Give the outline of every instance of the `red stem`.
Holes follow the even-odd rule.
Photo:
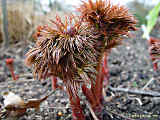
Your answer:
[[[13,63],[13,59],[11,57],[10,59],[6,59],[6,63],[8,67],[11,74],[13,80],[17,80],[18,78],[19,77],[15,75],[14,70]]]
[[[57,77],[53,76],[51,77],[52,83],[52,89],[55,90],[58,88],[61,90],[65,90],[64,89],[63,87],[58,85],[57,82]]]
[[[104,82],[105,86],[108,85],[109,75],[107,64],[107,58],[108,50],[106,53],[105,51],[100,61],[100,64],[98,70],[98,74],[96,78],[96,82],[94,86],[93,83],[91,89],[87,88],[85,84],[83,85],[82,86],[82,90],[83,92],[90,104],[97,117],[101,120],[102,120],[102,111],[103,107],[102,104],[103,96],[102,91],[104,86],[103,85]]]
[[[94,94],[93,93],[91,89],[87,88],[85,84],[82,85],[82,90],[84,94],[91,105],[93,109],[94,106],[96,106],[96,104],[100,104],[98,100]]]
[[[108,58],[107,54],[107,52],[104,56],[103,66],[102,66],[104,70],[103,75],[104,73],[104,78],[103,82],[104,80],[103,84],[104,82],[104,87],[106,87],[109,83],[109,71],[108,66],[107,62],[108,64],[107,60],[108,62],[107,56]]]
[[[107,62],[107,52],[104,52],[104,54],[102,58],[101,63],[103,65],[100,65],[100,70],[99,68],[98,74],[96,80],[96,87],[94,89],[94,93],[96,96],[96,97],[100,99],[100,102],[103,98],[103,96],[102,91],[104,86],[103,85],[104,81],[107,85],[108,83],[107,84],[108,80],[108,68],[106,68]]]
[[[17,80],[17,76],[15,75],[13,67],[9,67],[11,74],[11,75],[13,79],[13,80]]]
[[[71,97],[70,101],[72,112],[72,114],[73,120],[85,120],[85,119],[82,109],[80,105],[80,100],[78,96],[74,98],[74,101]]]
[[[156,62],[157,63],[153,63],[153,66],[154,71],[157,71],[158,69],[158,63]],[[157,59],[151,57],[152,61],[153,62]]]
[[[67,83],[69,82],[64,80],[66,88],[66,90],[68,94],[69,98],[72,111],[72,114],[73,120],[85,120],[85,117],[83,113],[82,109],[80,105],[80,100],[79,96],[75,94],[76,91],[73,92],[72,86],[69,84]]]
[[[102,120],[102,105],[100,99],[101,98],[99,98],[95,95],[94,94],[91,89],[87,88],[85,84],[83,85],[82,86],[82,90],[84,94],[89,102],[91,106],[91,107],[93,110],[95,114],[99,119],[100,120]]]
[[[57,87],[57,78],[54,76],[53,75],[51,79],[52,81],[52,88],[54,91]]]

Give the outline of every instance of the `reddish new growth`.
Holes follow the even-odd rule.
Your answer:
[[[77,117],[83,119],[84,119],[81,108],[80,107],[80,100],[78,96],[78,89],[81,83],[89,84],[93,82],[93,78],[96,73],[95,64],[96,66],[98,53],[94,48],[94,44],[97,37],[92,34],[87,28],[88,27],[82,25],[80,20],[79,17],[72,16],[66,17],[65,22],[62,22],[60,17],[58,16],[57,16],[55,21],[51,21],[53,25],[52,27],[46,26],[42,27],[41,31],[37,31],[40,32],[37,36],[37,39],[35,47],[30,50],[27,54],[26,63],[29,66],[33,64],[34,66],[34,75],[38,77],[40,79],[44,79],[49,75],[47,74],[51,74],[55,77],[59,77],[63,82],[67,90],[69,96],[73,111],[73,117]]]
[[[91,92],[86,92],[88,99],[91,101],[90,99],[94,99],[95,101],[99,101],[99,102],[93,104],[94,103],[90,102],[93,109],[97,115],[101,120],[101,116],[99,116],[100,113],[102,108],[97,104],[102,103],[101,99],[103,99],[102,95],[103,81],[105,84],[108,83],[108,71],[109,71],[107,67],[107,57],[111,51],[112,48],[122,43],[123,35],[128,35],[128,31],[136,30],[135,26],[136,22],[136,21],[133,16],[129,14],[127,9],[125,7],[116,5],[112,5],[110,1],[108,0],[107,1],[103,0],[96,0],[96,2],[91,1],[93,0],[88,0],[88,2],[83,1],[83,3],[78,9],[78,10],[81,14],[83,21],[87,23],[88,27],[96,34],[100,36],[97,40],[97,41],[95,45],[95,49],[101,53],[101,57],[99,57],[99,61],[97,66],[97,70],[99,74],[97,75],[95,85],[92,85]],[[95,96],[94,98],[90,98],[90,96]],[[87,88],[82,87],[85,89]]]
[[[78,9],[78,10],[81,14],[83,20],[88,23],[88,27],[89,26],[95,30],[96,30],[100,33],[98,34],[104,35],[106,43],[106,47],[108,48],[112,48],[116,45],[118,45],[121,43],[121,39],[122,35],[128,35],[128,31],[133,30],[133,31],[137,29],[135,27],[136,21],[132,15],[130,14],[128,14],[128,9],[122,6],[114,5],[111,4],[110,0],[104,1],[106,0],[96,0],[96,2],[91,1],[93,0],[88,0],[88,2],[83,2],[83,3]],[[101,38],[100,41],[102,41]]]
[[[6,64],[11,74],[13,80],[17,80],[19,78],[17,77],[19,76],[15,75],[14,70],[14,65],[13,67],[14,60],[12,58],[8,58],[7,60],[6,58]]]
[[[157,62],[159,61],[156,61],[160,59],[160,39],[152,37],[150,37],[149,42],[150,47],[149,48],[149,52],[153,63],[153,67],[155,71],[158,70],[158,63]]]
[[[132,30],[136,30],[135,26],[136,22],[132,15],[128,14],[128,10],[121,6],[111,4],[110,1],[96,0],[96,2],[90,0],[87,2],[83,2],[83,3],[78,10],[81,14],[81,16],[73,16],[73,15],[66,17],[64,23],[58,15],[55,21],[51,20],[53,26],[42,26],[38,28],[36,36],[36,43],[34,47],[27,53],[26,64],[34,67],[34,76],[40,79],[44,79],[51,75],[53,76],[53,89],[58,85],[54,84],[58,80],[55,78],[60,78],[63,82],[69,97],[72,109],[73,120],[85,120],[80,104],[80,99],[78,95],[79,89],[81,88],[83,92],[91,106],[93,110],[99,119],[102,119],[102,113],[103,107],[102,102],[103,98],[102,94],[103,86],[103,82],[108,83],[108,77],[107,58],[112,48],[120,44],[122,39],[122,35],[128,35],[128,31]]]

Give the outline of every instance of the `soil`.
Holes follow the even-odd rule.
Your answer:
[[[116,88],[125,88],[142,90],[145,85],[152,79],[154,80],[143,90],[149,91],[150,90],[160,92],[160,73],[153,70],[151,60],[148,51],[148,44],[146,39],[142,39],[142,34],[141,30],[136,32],[132,33],[132,38],[126,39],[124,40],[124,44],[118,47],[113,49],[109,57],[108,62],[110,78],[109,79],[109,86]],[[7,91],[11,91],[19,95],[23,98],[27,100],[33,98],[41,98],[46,95],[52,90],[51,85],[51,80],[49,79],[42,81],[35,80],[32,76],[32,71],[24,65],[25,54],[29,48],[29,45],[25,45],[23,42],[12,45],[8,48],[0,52],[0,93]],[[106,89],[106,99],[113,97],[109,100],[104,102],[104,120],[160,120],[160,97],[155,97],[147,96],[122,92],[115,92],[110,89]],[[30,108],[25,115],[16,119],[20,120],[70,120],[72,119],[70,106],[68,98],[66,93],[60,90],[58,90],[44,102],[42,103],[39,111],[38,112]],[[10,73],[7,68],[5,64],[5,58],[14,58],[14,65],[15,73],[21,77],[17,81],[12,80]],[[93,120],[93,118],[89,111],[87,106],[83,103],[82,107],[84,108],[84,112],[86,116],[86,120]],[[156,30],[153,32],[153,36],[159,37]],[[60,111],[63,115],[58,115]],[[84,96],[81,98],[85,100]]]

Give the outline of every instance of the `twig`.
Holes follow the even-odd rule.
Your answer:
[[[107,110],[107,112],[108,112],[115,115],[125,119],[128,120],[135,120],[130,118],[129,118],[123,115],[116,113],[112,111]]]
[[[140,98],[134,97],[132,97],[128,96],[128,99],[133,100],[137,100],[140,105],[144,105],[143,104]]]
[[[149,86],[155,79],[154,78],[150,78],[152,79],[147,82],[147,84],[141,89],[143,90]]]
[[[87,104],[89,109],[91,113],[93,118],[95,119],[93,120],[99,120],[95,114],[93,110],[89,104],[89,103],[86,102],[86,104]]]
[[[132,94],[136,94],[141,95],[153,97],[160,97],[160,93],[159,92],[151,91],[147,91],[135,89],[121,88],[114,88],[110,86],[109,87],[108,89],[115,92],[123,92]]]
[[[112,93],[110,94],[113,94],[109,97],[107,96],[104,88],[103,89],[102,93],[103,91],[102,95],[103,93],[103,97],[105,101],[105,102],[109,102],[113,100],[112,99],[116,96]]]

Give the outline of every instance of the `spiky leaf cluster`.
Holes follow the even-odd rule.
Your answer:
[[[153,60],[154,59],[159,59],[160,57],[160,40],[158,38],[150,37],[149,44],[150,44],[149,49],[150,54]]]
[[[98,31],[100,35],[101,34],[104,35],[104,39],[106,40],[106,48],[111,48],[115,46],[120,44],[122,39],[120,37],[123,35],[128,35],[128,31],[133,30],[133,31],[137,29],[135,27],[136,21],[133,16],[128,13],[128,9],[122,6],[116,5],[111,4],[110,0],[96,0],[96,2],[93,2],[93,0],[88,0],[88,2],[83,1],[83,3],[78,9],[78,10],[81,14],[84,21],[88,23],[88,26],[92,27],[93,29]]]
[[[104,0],[97,0],[94,3],[92,0],[88,0],[88,2],[84,2],[78,9],[82,16],[79,17],[72,15],[65,18],[64,23],[59,16],[56,16],[56,20],[51,20],[51,26],[46,26],[48,25],[38,27],[37,32],[35,36],[36,42],[35,46],[27,53],[26,63],[29,67],[33,65],[34,69],[34,75],[38,77],[38,79],[45,79],[50,74],[51,74],[62,79],[68,89],[71,89],[69,95],[77,94],[72,91],[73,89],[76,93],[77,83],[82,82],[89,83],[89,85],[96,86],[96,78],[97,74],[101,69],[102,60],[103,56],[103,53],[120,44],[122,39],[121,36],[128,35],[128,31],[137,29],[135,27],[136,22],[133,16],[129,14],[127,9],[122,6],[112,5],[109,0],[107,2]]]
[[[51,20],[52,25],[50,26],[44,26],[38,27],[37,34],[35,35],[36,37],[36,45],[27,53],[26,64],[29,66],[33,65],[34,67],[34,73],[36,77],[37,75],[39,79],[43,79],[47,77],[50,73],[57,77],[61,78],[63,80],[68,80],[72,82],[75,81],[90,82],[90,80],[88,76],[92,74],[92,75],[95,74],[95,67],[94,67],[97,63],[97,59],[96,59],[99,53],[94,49],[94,45],[97,37],[93,35],[90,31],[86,26],[82,24],[81,19],[72,15],[70,16],[65,18],[65,19],[64,23],[59,16],[56,16],[56,20],[55,21]]]

